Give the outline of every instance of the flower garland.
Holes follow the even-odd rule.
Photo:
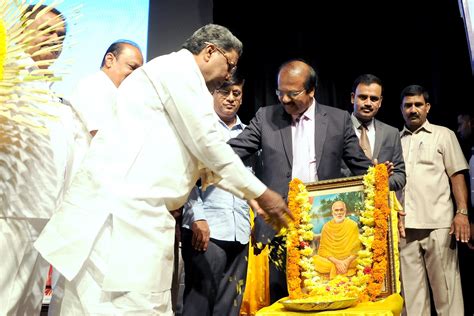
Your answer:
[[[389,188],[388,187],[388,174],[386,166],[383,164],[379,164],[375,166],[375,178],[374,219],[375,223],[374,240],[372,247],[373,251],[373,259],[372,276],[367,287],[367,293],[370,300],[374,300],[381,292],[387,269],[387,263],[386,259],[387,255],[387,237],[388,225],[387,220],[390,213],[390,209],[388,203]]]
[[[308,193],[303,183],[298,179],[291,180],[289,188],[288,205],[295,219],[290,223],[287,235],[287,276],[290,299],[295,299],[318,296],[330,300],[336,300],[351,297],[359,297],[360,301],[374,300],[380,294],[387,268],[386,256],[387,248],[386,238],[387,234],[387,218],[390,212],[388,204],[388,173],[384,163],[370,168],[363,179],[365,196],[364,203],[364,210],[360,212],[360,220],[363,226],[360,238],[363,248],[358,252],[357,265],[357,274],[350,278],[339,275],[326,282],[320,282],[320,276],[315,270],[312,260],[313,253],[309,243],[313,237],[310,214],[311,206]]]
[[[289,189],[289,202],[288,206],[293,215],[294,219],[289,225],[289,229],[287,235],[287,273],[289,293],[291,299],[301,298],[307,296],[307,292],[311,290],[315,285],[319,278],[312,262],[312,249],[309,244],[313,239],[313,226],[310,222],[311,218],[309,213],[311,206],[308,193],[304,185],[301,180],[295,178],[290,182]],[[303,293],[303,288],[307,291]]]
[[[379,164],[370,168],[364,178],[364,191],[365,195],[364,208],[360,215],[360,221],[364,225],[362,228],[363,232],[360,237],[362,243],[365,249],[359,252],[358,267],[358,275],[365,275],[365,286],[362,286],[360,301],[374,301],[381,292],[387,269],[386,255],[387,251],[387,232],[388,230],[387,219],[390,213],[390,209],[388,203],[388,196],[389,192],[388,183],[388,173],[385,164]]]

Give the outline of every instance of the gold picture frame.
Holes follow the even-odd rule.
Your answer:
[[[362,226],[359,219],[360,212],[363,208],[365,199],[364,190],[363,176],[352,177],[327,180],[310,183],[306,183],[305,185],[309,195],[309,201],[312,206],[310,213],[312,220],[314,237],[313,252],[313,256],[318,254],[318,237],[320,236],[323,225],[332,219],[331,205],[336,201],[342,200],[346,204],[347,210],[346,216],[355,221],[358,225],[360,237]],[[394,233],[399,233],[392,230],[392,218],[390,214],[387,220],[387,236],[386,240],[387,246],[386,258],[387,266],[381,293],[377,296],[377,299],[386,297],[397,292],[396,272],[395,257]],[[325,279],[320,282],[327,282]]]

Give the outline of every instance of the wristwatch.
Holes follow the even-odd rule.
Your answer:
[[[468,210],[466,209],[457,209],[456,214],[460,214],[465,215],[467,216],[468,214]]]

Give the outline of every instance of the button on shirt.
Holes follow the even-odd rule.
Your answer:
[[[298,178],[304,182],[313,182],[318,180],[317,173],[317,166],[315,156],[315,141],[314,137],[315,131],[315,100],[313,99],[312,103],[308,109],[299,117],[293,117],[293,121],[291,126],[292,132],[293,155],[292,174],[292,178]],[[301,135],[301,130],[299,124],[303,124],[304,131],[304,135]]]
[[[183,222],[182,226],[191,230],[193,221],[202,220],[207,220],[210,230],[210,237],[214,239],[228,241],[237,241],[243,244],[249,243],[250,229],[250,220],[249,207],[246,201],[241,199],[226,191],[213,186],[209,186],[204,192],[199,188],[195,187],[191,193],[188,202],[184,205]],[[230,129],[223,121],[219,119],[219,125],[222,126],[222,131],[227,139],[234,138],[242,132],[245,126],[237,116],[237,123]]]
[[[444,127],[431,124],[427,121],[413,133],[405,127],[401,133],[401,141],[406,168],[406,184],[401,199],[406,215],[404,227],[422,229],[449,228],[452,222],[454,211],[450,191],[450,176],[457,172],[468,169],[468,166],[454,132]]]

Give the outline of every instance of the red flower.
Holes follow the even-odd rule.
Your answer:
[[[300,244],[300,248],[304,248],[310,245],[309,244],[309,243],[305,241],[301,241]]]

